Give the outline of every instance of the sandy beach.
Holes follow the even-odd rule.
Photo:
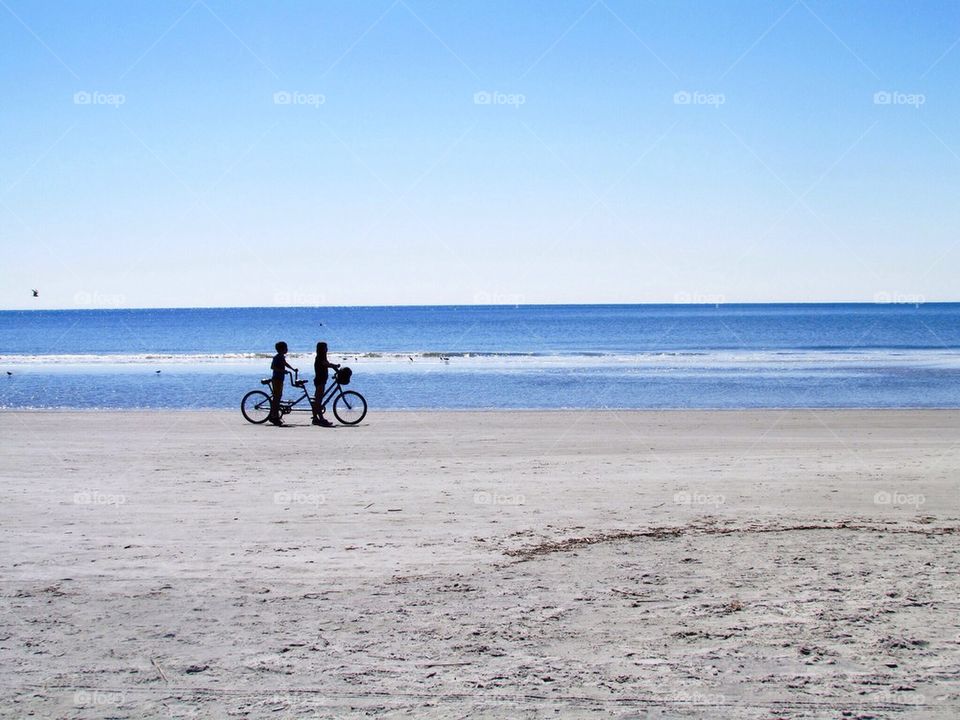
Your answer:
[[[265,427],[246,424],[237,412],[3,412],[0,416],[2,614],[0,618],[0,714],[4,717],[137,718],[467,717],[954,718],[960,708],[960,411],[601,412],[373,412],[359,428]]]

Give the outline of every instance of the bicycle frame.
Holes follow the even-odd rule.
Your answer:
[[[281,399],[280,404],[281,413],[286,414],[292,412],[313,412],[314,396],[310,395],[305,386],[301,386],[297,384],[299,380],[298,374],[290,373],[289,371],[285,374],[291,377],[291,387],[301,390],[302,394],[294,400],[289,400]],[[321,400],[321,411],[337,396],[343,392],[342,387],[335,377],[325,390]],[[306,399],[307,401],[307,407],[297,407]],[[305,384],[310,381],[304,381]]]
[[[335,379],[330,383],[329,388],[325,389],[324,395],[321,399],[321,410],[338,395],[342,392],[342,387],[339,382]]]

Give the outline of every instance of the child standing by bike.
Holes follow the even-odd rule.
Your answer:
[[[313,406],[313,415],[312,424],[325,427],[333,427],[331,423],[323,417],[322,401],[325,391],[326,383],[329,377],[328,368],[339,369],[340,365],[329,362],[327,357],[328,347],[325,342],[318,342],[316,348],[316,356],[314,364],[315,376],[314,382],[315,386],[315,396]]]
[[[284,424],[280,417],[280,402],[282,398],[285,375],[288,368],[292,370],[298,370],[287,363],[285,356],[288,351],[288,347],[285,341],[278,341],[275,346],[277,353],[274,357],[271,364],[272,374],[272,380],[271,384],[272,390],[270,414],[268,419],[274,426],[281,426]]]

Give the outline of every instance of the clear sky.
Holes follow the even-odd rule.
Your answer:
[[[0,0],[0,308],[462,303],[956,300],[960,250],[960,2],[931,1],[431,0],[79,2]]]

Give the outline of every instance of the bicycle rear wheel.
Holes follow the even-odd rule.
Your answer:
[[[362,395],[354,391],[345,391],[336,397],[333,404],[333,412],[338,421],[345,425],[355,425],[361,422],[365,416],[367,411],[367,405],[365,400]]]
[[[270,411],[270,396],[261,391],[251,391],[244,396],[241,403],[241,411],[245,419],[254,424],[261,424],[267,421]]]

